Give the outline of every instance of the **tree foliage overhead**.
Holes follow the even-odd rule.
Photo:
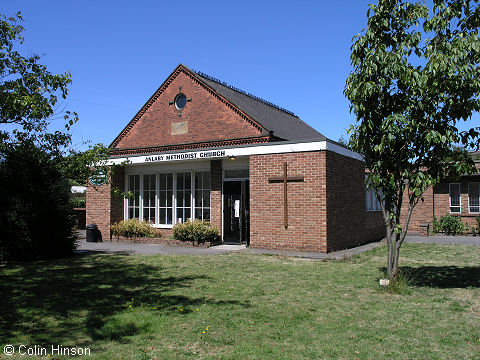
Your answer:
[[[368,26],[363,33],[356,36],[352,45],[351,62],[353,69],[346,82],[345,94],[357,119],[357,124],[351,127],[351,147],[364,156],[366,166],[370,171],[368,183],[379,195],[382,190],[382,209],[386,224],[389,251],[388,270],[390,276],[395,276],[398,269],[399,250],[404,240],[412,211],[426,189],[449,176],[457,176],[474,171],[473,161],[464,148],[455,145],[461,143],[467,147],[478,147],[479,127],[462,132],[457,129],[458,123],[469,119],[480,110],[480,41],[479,36],[480,12],[477,1],[459,0],[435,0],[430,10],[425,3],[402,0],[382,0],[368,9]],[[404,193],[408,197],[405,221],[401,224],[400,217]]]
[[[59,103],[59,99],[65,99],[68,94],[68,88],[72,83],[70,74],[66,72],[62,74],[54,74],[49,71],[46,66],[40,63],[41,57],[35,54],[30,56],[23,56],[20,49],[24,39],[22,35],[24,31],[21,14],[10,17],[0,14],[0,127],[0,156],[4,156],[3,151],[10,151],[9,145],[34,144],[50,155],[56,162],[62,174],[73,184],[84,185],[91,174],[90,166],[100,162],[104,168],[105,159],[109,156],[109,150],[100,143],[83,152],[71,148],[71,135],[68,131],[73,124],[78,120],[77,114],[66,111]],[[53,118],[62,117],[66,122],[64,131],[48,132],[48,126]]]
[[[60,106],[58,102],[59,97],[65,99],[68,93],[68,87],[71,83],[71,77],[69,73],[59,74],[53,74],[47,70],[46,66],[41,64],[39,55],[24,56],[20,52],[19,48],[23,41],[22,33],[25,29],[20,24],[22,20],[21,14],[11,17],[0,15],[0,124],[14,124],[13,132],[19,142],[27,138],[33,139],[38,143],[54,145],[69,144],[70,138],[68,134],[58,131],[51,133],[46,132],[50,120],[55,116],[62,116],[65,120],[67,130],[78,118],[76,113],[71,113]],[[11,137],[7,131],[1,129],[1,135],[4,140]]]

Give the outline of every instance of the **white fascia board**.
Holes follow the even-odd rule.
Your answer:
[[[253,146],[246,146],[205,150],[199,151],[171,152],[148,155],[122,157],[116,158],[112,158],[108,160],[108,165],[118,165],[123,163],[132,164],[142,164],[167,162],[217,159],[258,155],[308,152],[328,150],[341,155],[353,158],[358,160],[363,161],[363,157],[359,154],[329,141],[315,141],[313,142],[307,142]]]
[[[329,141],[325,141],[326,143],[326,150],[348,157],[350,157],[359,160],[363,162],[364,160],[363,156],[358,153],[348,149],[335,143]]]

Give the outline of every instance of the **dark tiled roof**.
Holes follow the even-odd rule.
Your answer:
[[[200,72],[196,72],[195,75],[202,81],[245,113],[251,117],[265,128],[273,132],[273,136],[286,140],[326,140],[326,137],[301,120],[299,117],[288,111],[273,104],[221,82],[220,81]]]

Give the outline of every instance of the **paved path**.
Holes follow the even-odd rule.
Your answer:
[[[97,243],[86,242],[85,238],[77,241],[77,252],[94,252],[114,254],[141,254],[152,255],[156,254],[169,255],[212,255],[225,253],[233,251],[245,250],[246,249],[245,245],[221,245],[208,248],[198,247],[192,247],[172,246],[153,244],[127,243],[117,243],[108,241]]]
[[[475,245],[480,246],[480,236],[448,236],[430,236],[426,237],[420,236],[407,236],[404,242],[411,243],[417,243],[438,244],[448,244],[471,245]]]
[[[321,253],[300,252],[277,250],[270,250],[246,248],[246,245],[220,245],[209,248],[193,247],[182,247],[153,244],[127,243],[117,243],[108,241],[99,243],[94,243],[86,242],[81,233],[78,241],[77,253],[94,252],[112,254],[143,254],[152,255],[156,254],[169,255],[213,255],[239,251],[248,253],[259,254],[268,254],[313,259],[341,259],[348,258],[385,244],[385,240],[368,244],[350,249],[325,254]],[[406,243],[423,243],[473,245],[480,245],[480,237],[456,236],[432,236],[428,237],[414,236],[407,236]]]

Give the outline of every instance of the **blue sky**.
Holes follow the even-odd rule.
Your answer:
[[[351,69],[349,59],[352,37],[366,26],[366,14],[369,1],[359,0],[313,1],[300,0],[282,1],[98,1],[1,0],[0,13],[12,15],[18,11],[23,13],[25,30],[24,54],[45,54],[41,61],[54,73],[71,71],[73,83],[66,103],[69,109],[78,112],[80,119],[71,131],[76,148],[85,148],[81,143],[87,140],[109,144],[180,62],[292,111],[313,127],[331,139],[337,140],[355,120],[343,95],[345,81]],[[53,127],[61,127],[61,120],[56,120]]]

